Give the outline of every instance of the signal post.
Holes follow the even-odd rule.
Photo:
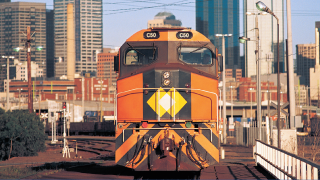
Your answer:
[[[64,114],[64,130],[63,134],[64,146],[62,151],[63,155],[64,158],[65,154],[67,158],[68,154],[70,159],[70,151],[66,141],[66,114],[65,116],[66,110],[66,102],[62,102],[62,107]]]

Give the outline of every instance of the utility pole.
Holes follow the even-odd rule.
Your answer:
[[[260,68],[261,70],[260,63],[260,43],[259,34],[258,21],[258,17],[256,14],[255,20],[255,24],[256,38],[256,59],[257,57],[256,63],[257,85],[256,84],[257,88],[257,119],[259,130],[259,140],[261,140],[261,123],[262,125],[261,118],[261,91]]]
[[[25,44],[26,44],[27,52],[27,63],[28,79],[28,107],[29,113],[32,113],[33,111],[33,98],[31,76],[31,39],[30,30],[30,26],[28,26],[27,29],[27,40]]]
[[[100,83],[100,122],[102,122],[102,115],[103,117],[102,108],[102,76],[101,74]]]
[[[310,122],[310,103],[311,105],[310,101],[311,103],[310,98],[312,97],[308,95],[310,95],[309,91],[309,87],[307,85],[306,91],[307,97],[306,95],[307,103],[306,101],[307,109],[307,118],[308,126],[307,127],[309,128],[311,123]]]
[[[19,110],[21,110],[21,106],[20,105],[21,105],[20,98],[21,95],[20,94],[22,89],[20,88],[18,89],[19,91]]]
[[[81,82],[81,86],[82,92],[81,90],[82,96],[82,111],[83,115],[85,115],[84,106],[84,99],[85,95],[84,97],[85,92],[84,89],[84,84],[85,78],[82,77]]]
[[[75,95],[74,91],[75,89],[73,87],[73,121],[71,122],[74,122],[74,117],[75,113],[74,115],[75,103]]]
[[[38,97],[39,101],[39,118],[41,118],[40,114],[41,116],[41,90],[40,89],[38,90],[39,94],[39,99]]]
[[[30,26],[27,26],[26,37],[27,35],[27,39],[22,40],[25,41],[25,47],[27,50],[27,64],[28,82],[28,107],[29,113],[32,113],[33,111],[33,94],[32,90],[31,73],[31,43],[32,39],[30,38],[34,35],[35,31],[31,36]],[[25,33],[25,32],[18,32],[21,33]]]
[[[319,87],[319,79],[318,82],[318,108],[320,108],[319,100],[320,100]]]
[[[290,116],[289,123],[289,128],[294,128],[294,119],[296,114],[295,111],[295,105],[294,78],[294,74],[292,50],[292,35],[291,16],[291,1],[289,0],[287,0],[286,7],[287,5],[287,31],[288,47],[287,52],[289,56],[288,57],[288,67],[287,71],[288,73],[288,77],[289,81],[288,82],[289,96],[289,118]]]

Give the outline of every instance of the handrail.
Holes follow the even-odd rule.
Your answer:
[[[161,88],[161,89],[168,90],[173,89],[174,91],[174,99],[175,97],[175,91],[178,90],[184,90],[197,91],[201,91],[207,93],[214,94],[216,97],[216,104],[217,112],[216,110],[217,120],[217,127],[219,127],[218,110],[219,106],[218,101],[219,103],[218,96],[215,92],[213,92],[200,89],[184,88]],[[160,99],[160,88],[136,88],[121,92],[120,92],[116,94],[117,100],[119,96],[120,95],[134,91],[139,90],[157,90],[158,92],[158,100]],[[158,120],[160,123],[160,107],[158,104]],[[175,122],[175,116],[174,114],[173,119]],[[173,107],[174,109],[174,113],[175,111],[175,107]],[[118,113],[117,116],[118,118]]]
[[[313,166],[315,166],[319,168],[320,170],[320,165],[316,163],[313,163],[315,162],[309,160],[296,155],[296,154],[291,153],[284,150],[268,144],[264,142],[257,139],[255,140],[258,141],[259,141],[265,145],[278,150],[279,151],[280,151],[289,155],[298,159],[302,161],[306,161],[305,162],[312,165]]]
[[[318,179],[318,169],[320,169],[320,165],[291,153],[278,148],[267,144],[259,140],[256,140],[256,149],[255,155],[256,163],[262,166],[275,176],[280,179]]]

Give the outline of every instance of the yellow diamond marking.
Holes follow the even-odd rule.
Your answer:
[[[167,92],[165,92],[161,87],[160,90],[155,92],[146,103],[161,117],[167,112],[173,117],[175,115],[182,109],[187,102],[181,95],[180,93],[176,91],[174,93],[174,89],[171,89]],[[159,95],[160,92],[160,98],[158,101]],[[158,107],[159,108],[160,108],[160,113],[158,113],[159,111]]]

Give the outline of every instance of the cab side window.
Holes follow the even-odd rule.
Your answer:
[[[152,63],[156,60],[158,52],[156,47],[143,47],[131,48],[131,47],[127,49],[125,55],[125,60],[124,60],[126,65],[143,65]]]
[[[210,65],[214,63],[213,60],[213,53],[208,48],[204,47],[180,47],[178,48],[179,60],[180,60],[188,64],[193,65]]]

